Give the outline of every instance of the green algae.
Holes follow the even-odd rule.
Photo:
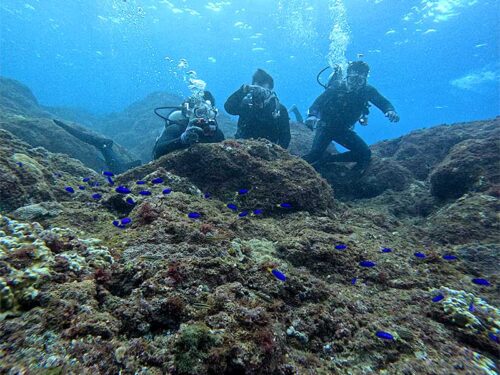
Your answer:
[[[174,362],[178,371],[182,374],[198,374],[202,372],[204,362],[208,357],[208,353],[211,348],[216,345],[219,340],[212,334],[210,329],[205,324],[194,324],[192,325],[182,326],[177,340],[175,344],[175,351]]]

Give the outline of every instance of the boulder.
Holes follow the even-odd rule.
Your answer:
[[[23,142],[7,131],[0,129],[0,176],[0,212],[8,212],[23,206],[49,201],[55,201],[69,199],[69,193],[65,191],[65,187],[72,184],[76,188],[80,178],[74,176],[84,176],[93,173],[80,162],[61,154],[52,154],[41,148],[31,148],[28,144]]]
[[[319,176],[309,164],[299,158],[292,156],[280,147],[268,141],[256,140],[227,140],[221,143],[213,144],[196,144],[188,149],[175,152],[164,156],[158,160],[124,174],[118,181],[133,181],[151,173],[161,167],[179,176],[188,178],[204,192],[208,192],[222,201],[235,202],[238,206],[260,208],[271,210],[277,209],[276,205],[283,203],[290,203],[293,209],[298,209],[310,211],[324,210],[333,206],[333,193],[331,188],[324,179]],[[240,189],[248,189],[250,193],[238,195]]]
[[[500,137],[495,138],[477,139],[469,139],[461,142],[455,145],[441,163],[436,166],[430,175],[431,193],[435,196],[442,199],[455,199],[470,191],[483,191],[492,190],[497,191],[500,183],[500,167],[499,163],[500,147]]]

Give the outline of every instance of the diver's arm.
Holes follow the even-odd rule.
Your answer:
[[[287,149],[290,143],[291,138],[290,127],[290,120],[288,112],[286,108],[282,104],[280,109],[279,126],[279,132],[278,143],[282,148]]]
[[[175,150],[181,149],[187,146],[181,142],[181,136],[184,128],[177,124],[173,124],[167,126],[156,143],[153,152],[154,159],[158,159],[158,158],[171,152]]]
[[[320,119],[321,119],[321,111],[325,104],[333,93],[333,89],[327,89],[318,97],[316,99],[311,106],[308,111],[308,117],[310,116],[314,116]]]
[[[248,85],[243,85],[228,98],[224,105],[226,112],[232,115],[240,115],[244,112],[246,108],[242,104],[242,100],[247,94],[246,87],[247,89]]]
[[[368,98],[368,100],[372,103],[378,108],[385,114],[390,111],[395,111],[394,106],[390,103],[391,102],[382,95],[372,86],[367,86]]]

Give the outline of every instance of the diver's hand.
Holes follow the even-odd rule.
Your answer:
[[[181,134],[181,142],[186,145],[190,145],[199,141],[199,136],[203,133],[203,129],[197,126],[188,126],[185,131]]]
[[[319,118],[315,116],[308,116],[305,122],[305,124],[310,130],[314,130],[316,127],[319,121]]]
[[[385,113],[385,116],[390,120],[388,121],[394,122],[398,122],[400,118],[398,114],[394,111],[389,111]]]

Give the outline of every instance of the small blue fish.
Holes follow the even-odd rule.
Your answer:
[[[122,185],[119,186],[114,190],[118,193],[124,194],[128,194],[131,193],[131,190],[124,186],[120,186]]]
[[[489,338],[493,341],[497,343],[500,343],[500,339],[499,336],[496,335],[491,332],[489,332],[488,335]]]
[[[114,183],[113,179],[109,176],[108,175],[107,180],[110,186],[113,186],[114,184]]]
[[[227,208],[232,209],[230,210],[236,211],[238,210],[237,206],[234,204],[227,204]]]
[[[422,259],[427,257],[426,256],[424,253],[420,252],[415,252],[414,255],[415,257],[422,258]]]
[[[160,184],[164,182],[165,181],[161,178],[160,177],[153,179],[151,182],[154,184]]]
[[[126,228],[125,224],[121,224],[118,220],[115,220],[112,222],[114,226],[121,229],[125,229]]]
[[[241,189],[238,191],[238,195],[244,195],[248,193],[250,191],[247,189]]]
[[[146,190],[143,190],[138,193],[141,195],[146,196],[150,196],[152,193],[151,192]]]
[[[335,248],[335,249],[339,250],[343,250],[347,248],[347,245],[343,244],[338,244],[340,245],[336,245]]]
[[[253,210],[253,215],[261,215],[264,211],[261,209],[257,209]]]
[[[92,195],[92,198],[96,200],[98,200],[102,198],[102,195],[98,193],[96,193]]]
[[[80,186],[82,185],[78,186],[79,190],[85,190],[85,186]]]
[[[90,180],[90,178],[88,177],[84,178],[83,177],[82,182],[89,182]]]
[[[193,219],[197,219],[201,217],[201,214],[197,212],[190,212],[188,215],[189,218]]]
[[[75,193],[75,191],[72,187],[68,186],[65,187],[65,191],[66,191],[71,194]]]
[[[133,221],[129,218],[128,217],[124,218],[120,220],[122,225],[126,225],[132,222]]]
[[[246,217],[248,215],[248,211],[243,211],[241,212],[240,212],[238,216],[241,217]]]
[[[140,180],[135,182],[137,183],[136,184],[138,185],[142,185],[146,184],[146,181]]]
[[[129,197],[126,199],[126,203],[131,204],[129,205],[134,205],[137,203],[132,199],[134,198]]]
[[[211,197],[211,193],[210,192],[206,192],[204,195],[205,200],[206,199],[210,199]]]
[[[433,303],[434,302],[438,302],[444,299],[445,297],[441,294],[438,295],[432,298]]]
[[[363,267],[373,267],[377,264],[376,263],[369,261],[363,261],[359,262],[359,265]]]
[[[285,203],[287,202],[283,203],[282,203],[277,206],[279,207],[289,209],[293,208],[291,207],[293,206],[289,203]]]
[[[472,282],[478,285],[485,286],[489,286],[491,285],[489,281],[485,279],[481,278],[476,278],[472,279]]]
[[[356,284],[357,280],[356,276],[355,278],[352,278],[351,280],[351,284],[354,285]]]
[[[19,167],[23,167],[23,163],[21,162],[16,162],[16,163]]]
[[[454,255],[448,254],[444,254],[442,258],[446,260],[453,261],[453,260],[457,260],[458,258]]]
[[[388,248],[382,248],[381,251],[383,253],[388,253],[392,252],[392,249]]]
[[[165,189],[161,192],[165,195],[167,195],[171,193],[172,191],[172,189],[168,188],[166,189]]]
[[[387,332],[381,331],[377,331],[375,335],[379,338],[386,340],[393,341],[394,339],[393,335]]]
[[[112,172],[108,171],[103,171],[102,173],[104,176],[113,177],[114,175]]]
[[[469,312],[473,312],[475,311],[475,307],[473,302],[472,301],[469,305],[469,309],[468,307]]]
[[[276,269],[272,269],[271,272],[276,278],[282,281],[286,281],[287,278],[286,277],[283,273]]]

